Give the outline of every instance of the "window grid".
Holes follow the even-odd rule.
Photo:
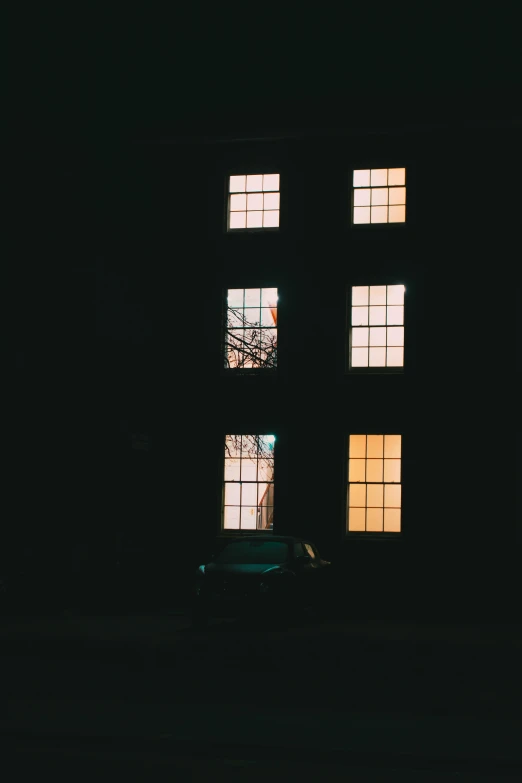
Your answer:
[[[279,228],[280,200],[280,174],[259,174],[257,175],[245,175],[229,176],[229,196],[228,229],[233,230],[256,228]]]
[[[351,307],[350,362],[350,368],[388,367],[404,367],[404,285],[384,285],[380,286],[352,286]]]
[[[349,442],[348,483],[348,515],[347,524],[348,532],[397,533],[401,532],[401,455],[402,439],[400,435],[350,435]]]
[[[224,530],[271,530],[273,526],[274,502],[274,461],[273,450],[275,438],[273,435],[227,435],[225,441],[224,470],[223,524]]]
[[[405,168],[386,168],[382,169],[371,169],[353,170],[353,224],[400,223],[404,223],[406,219],[406,197]]]
[[[227,289],[227,305],[224,354],[225,369],[275,369],[277,364],[277,303],[278,297],[277,288],[254,288],[250,289]]]

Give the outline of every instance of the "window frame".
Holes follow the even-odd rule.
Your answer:
[[[345,355],[344,359],[345,375],[349,376],[362,375],[404,375],[406,368],[407,324],[408,312],[407,301],[408,283],[385,275],[375,275],[371,274],[347,285],[345,301],[346,302],[345,325],[346,332],[345,339]],[[352,288],[362,286],[383,286],[404,285],[404,314],[403,325],[404,331],[403,366],[351,367],[352,313]]]
[[[220,519],[219,536],[224,537],[238,537],[244,535],[248,536],[257,535],[277,535],[275,526],[276,522],[276,505],[274,499],[272,515],[273,513],[272,529],[244,528],[225,528],[224,524],[225,518],[225,491],[226,483],[235,483],[225,481],[225,450],[226,438],[232,434],[228,431],[222,433],[222,446],[221,471],[221,496]],[[273,477],[271,482],[245,482],[248,483],[272,483],[275,497],[276,469],[277,439],[278,440],[277,434],[274,429],[270,432],[245,432],[243,427],[240,431],[236,430],[233,434],[235,436],[242,435],[240,436],[248,435],[256,437],[266,435],[270,435],[274,436],[273,452]]]
[[[350,208],[349,209],[348,222],[350,229],[359,232],[364,233],[369,230],[373,233],[374,231],[393,230],[401,231],[411,224],[411,218],[409,202],[410,195],[410,173],[411,165],[409,161],[402,158],[398,163],[392,162],[385,165],[380,161],[375,161],[353,164],[350,171],[348,183]],[[353,187],[353,177],[354,171],[363,170],[382,169],[384,168],[388,169],[397,168],[404,168],[406,171],[406,218],[405,222],[354,223],[353,219],[354,201],[354,192],[358,189]],[[392,159],[396,156],[394,152]]]
[[[284,178],[280,165],[273,166],[265,165],[253,164],[253,166],[236,166],[227,170],[225,176],[224,189],[225,193],[224,202],[224,232],[227,236],[251,234],[261,234],[280,233],[282,226],[283,200],[283,186]],[[230,181],[230,177],[235,176],[246,176],[265,175],[268,174],[279,174],[279,226],[267,227],[253,227],[237,228],[231,229],[229,226],[230,204],[230,198],[231,194],[229,190]],[[245,172],[248,168],[248,174]]]
[[[221,373],[222,377],[245,377],[249,376],[268,377],[273,377],[277,375],[279,364],[279,311],[280,289],[279,285],[274,285],[262,283],[255,281],[251,284],[250,280],[246,285],[242,280],[241,284],[235,285],[227,285],[221,290],[222,302],[221,331],[220,351]],[[261,289],[274,288],[277,290],[278,301],[277,302],[277,322],[276,326],[277,334],[277,345],[278,355],[275,367],[229,367],[225,366],[225,335],[227,327],[228,307],[228,291],[231,289],[244,289],[257,288]]]
[[[364,432],[357,428],[344,433],[344,497],[343,510],[344,540],[396,541],[403,539],[405,534],[404,513],[405,504],[404,497],[405,442],[407,447],[407,442],[404,430],[398,427],[386,428],[367,428]],[[401,491],[401,528],[399,532],[385,531],[350,531],[348,527],[349,521],[349,491],[350,483],[355,483],[349,481],[350,439],[351,435],[401,435],[401,479],[400,483]],[[397,485],[398,482],[388,482]]]

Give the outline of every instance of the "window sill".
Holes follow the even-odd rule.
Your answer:
[[[374,367],[376,368],[350,368],[345,371],[345,377],[356,376],[381,375],[393,375],[398,376],[405,374],[405,367],[389,368]]]
[[[401,540],[404,534],[403,531],[394,533],[390,532],[353,532],[345,532],[345,541],[350,540],[368,540],[373,541],[380,540],[384,540],[388,541],[393,540]]]

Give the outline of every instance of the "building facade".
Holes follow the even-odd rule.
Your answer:
[[[520,160],[518,131],[512,128],[446,127],[393,128],[180,139],[140,139],[89,165],[74,165],[75,190],[94,219],[87,266],[96,273],[96,337],[85,339],[90,391],[78,390],[79,399],[87,400],[95,441],[75,450],[84,470],[93,465],[93,490],[82,529],[99,543],[108,530],[134,547],[153,549],[168,563],[175,552],[184,551],[191,566],[230,535],[269,531],[309,536],[345,574],[346,601],[352,606],[423,606],[504,611],[516,571],[517,516],[511,504],[516,481],[516,352],[514,291],[519,274]]]

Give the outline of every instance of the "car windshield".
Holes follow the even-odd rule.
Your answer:
[[[285,542],[273,541],[241,541],[228,544],[223,550],[215,559],[216,563],[230,564],[234,563],[241,564],[276,564],[285,562],[288,558],[288,546]]]

